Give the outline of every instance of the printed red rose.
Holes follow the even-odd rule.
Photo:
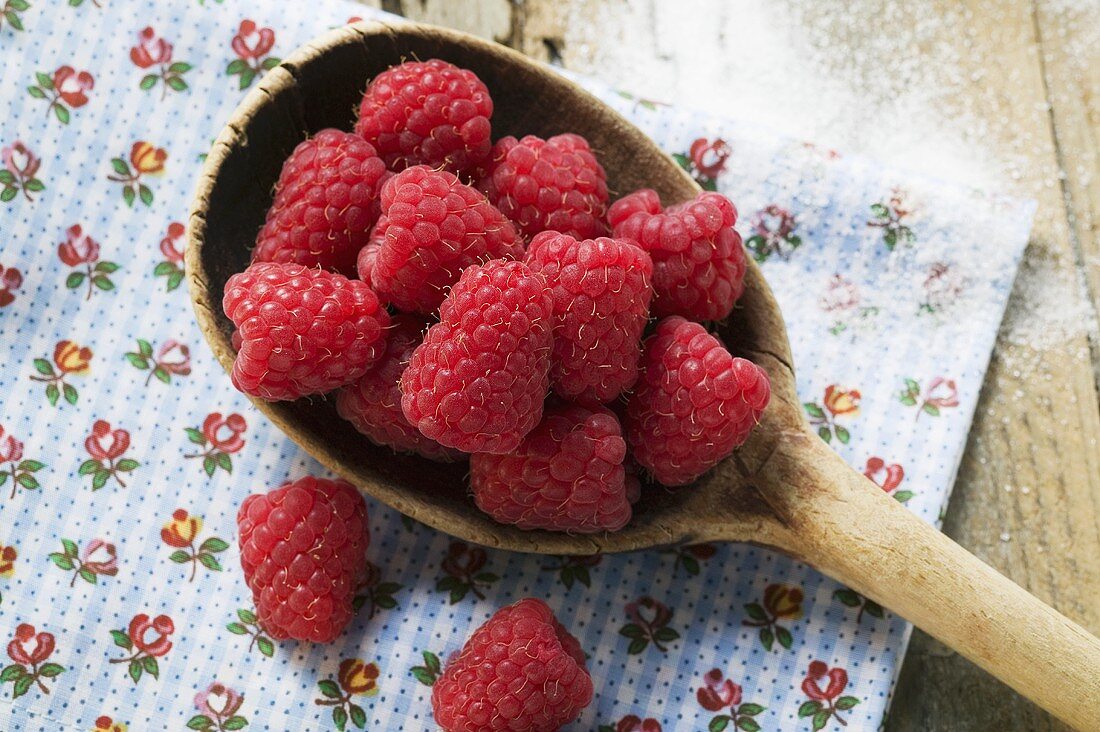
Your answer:
[[[66,230],[67,240],[58,246],[58,255],[62,262],[70,267],[97,262],[101,248],[98,242],[83,233],[81,225],[77,224],[70,227]]]
[[[52,80],[53,86],[62,100],[70,107],[77,108],[85,105],[88,101],[86,93],[94,87],[94,79],[91,74],[85,71],[77,72],[72,66],[62,66],[55,71]]]
[[[168,638],[175,630],[174,623],[168,615],[158,615],[152,619],[145,613],[134,616],[129,625],[127,635],[135,647],[149,656],[154,657],[161,657],[168,653],[173,644]]]
[[[867,460],[865,468],[864,475],[881,487],[887,493],[891,492],[901,484],[904,478],[904,470],[902,465],[896,463],[887,465],[883,459],[878,457],[872,457]]]
[[[167,234],[160,242],[160,250],[166,261],[179,265],[182,265],[184,261],[184,256],[182,251],[176,248],[176,242],[185,234],[185,226],[177,222],[172,222],[168,227]]]
[[[732,152],[730,146],[724,141],[720,139],[709,141],[705,138],[699,138],[694,141],[690,148],[690,155],[693,165],[700,175],[710,178],[715,178],[724,171],[726,162]]]
[[[942,377],[936,377],[929,385],[926,398],[923,403],[939,408],[952,407],[957,407],[959,404],[957,388],[955,380]]]
[[[48,659],[55,649],[55,640],[53,635],[46,632],[36,633],[35,627],[25,622],[17,626],[13,640],[8,643],[7,652],[10,658],[16,663],[33,666],[39,664]],[[29,645],[33,639],[33,646]]]
[[[215,412],[207,416],[202,425],[202,434],[214,448],[225,453],[236,453],[244,446],[244,440],[241,436],[246,431],[246,422],[241,415],[234,413],[223,418],[221,413]]]
[[[101,460],[113,460],[123,455],[130,445],[130,436],[127,430],[119,429],[112,430],[110,424],[103,420],[97,420],[93,425],[92,433],[85,441],[85,447],[91,457]]]
[[[830,669],[824,662],[816,660],[809,664],[808,673],[801,686],[802,690],[811,700],[820,701],[830,701],[839,697],[847,685],[848,677],[846,670],[838,667]],[[826,687],[822,689],[819,682],[827,678],[828,682]]]
[[[0,463],[5,462],[19,462],[23,456],[24,445],[11,434],[5,434],[3,427],[0,425]]]
[[[158,37],[153,28],[147,26],[138,34],[138,44],[130,49],[130,57],[133,63],[142,69],[170,63],[173,51],[173,46],[162,38]]]
[[[241,22],[238,32],[232,40],[231,47],[238,57],[246,61],[251,60],[258,60],[265,56],[273,47],[275,39],[274,31],[270,28],[258,27],[254,21],[246,19]]]
[[[704,685],[697,690],[697,700],[701,706],[709,711],[717,712],[727,708],[736,708],[742,701],[742,688],[731,680],[723,678],[723,673],[717,668],[707,672],[704,677]]]

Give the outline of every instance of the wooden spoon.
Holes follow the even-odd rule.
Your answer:
[[[911,621],[1065,721],[1083,729],[1100,730],[1100,641],[927,525],[849,466],[808,429],[796,394],[792,360],[781,313],[759,269],[749,260],[745,293],[735,313],[717,329],[731,349],[768,370],[774,398],[748,443],[687,490],[647,492],[625,530],[600,536],[576,536],[540,531],[523,531],[491,521],[468,498],[464,465],[440,465],[375,447],[337,416],[330,399],[281,403],[253,402],[278,426],[319,461],[377,499],[422,522],[467,541],[515,551],[566,554],[624,551],[684,542],[741,541],[772,547],[810,564]],[[458,32],[414,24],[361,23],[332,31],[293,53],[246,97],[217,139],[203,169],[190,222],[186,263],[191,294],[200,327],[227,372],[233,364],[232,327],[219,305],[227,277],[245,268],[284,159],[305,136],[327,127],[351,129],[359,98],[369,79],[390,66],[409,59],[440,58],[475,71],[488,86],[494,101],[493,129],[495,136],[576,132],[588,138],[607,170],[611,190],[620,194],[642,187],[656,188],[666,205],[694,197],[699,188],[676,164],[631,124],[570,82],[512,50]]]

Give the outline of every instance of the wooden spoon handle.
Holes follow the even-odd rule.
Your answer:
[[[1083,730],[1100,730],[1100,640],[1005,577],[916,516],[852,468],[815,436],[788,436],[789,440],[756,473],[760,489],[787,524],[792,551],[815,567],[902,616],[958,652],[1068,724]]]

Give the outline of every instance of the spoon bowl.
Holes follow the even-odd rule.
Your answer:
[[[732,316],[714,328],[732,352],[763,366],[772,380],[772,401],[746,444],[689,488],[645,490],[629,525],[617,533],[582,535],[523,530],[495,522],[477,509],[468,494],[465,464],[439,464],[373,445],[337,415],[332,400],[319,398],[273,403],[252,399],[260,410],[316,459],[372,496],[419,521],[470,542],[516,551],[561,554],[590,554],[710,540],[746,541],[775,548],[805,561],[910,620],[1073,725],[1100,730],[1100,641],[1027,593],[920,520],[847,465],[809,430],[796,395],[792,358],[781,313],[758,267],[749,259],[745,292]],[[417,24],[358,23],[329,32],[293,53],[245,98],[215,142],[201,175],[190,221],[185,267],[199,325],[221,365],[229,372],[233,364],[232,325],[220,308],[225,280],[246,268],[284,160],[298,143],[325,127],[351,129],[362,90],[374,75],[405,60],[439,58],[474,71],[488,87],[494,102],[494,136],[575,132],[589,140],[606,171],[613,196],[644,187],[656,189],[666,206],[693,198],[700,190],[675,162],[630,123],[565,78],[511,50],[461,33]]]

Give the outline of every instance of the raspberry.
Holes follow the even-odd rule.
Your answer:
[[[719,320],[728,316],[743,290],[743,279],[747,265],[739,234],[733,228],[738,213],[732,203],[722,195],[711,192],[702,193],[691,201],[663,209],[655,191],[643,189],[624,197],[611,206],[608,215],[615,237],[631,238],[651,254],[654,264],[653,284],[655,292],[653,314],[658,317],[677,315],[696,320]]]
[[[545,231],[532,240],[524,260],[533,270],[542,272],[553,291],[555,322],[551,377],[552,387],[563,397],[585,403],[603,403],[611,401],[633,385],[637,378],[641,336],[646,324],[652,292],[649,282],[652,274],[652,259],[631,241],[605,238],[579,241],[571,236]]]
[[[432,314],[444,299],[446,288],[454,284],[466,267],[479,261],[503,257],[523,257],[523,246],[514,227],[480,192],[461,183],[453,174],[417,166],[404,171],[387,182],[382,191],[382,209],[388,224],[374,235],[383,241],[370,277],[372,284],[385,301],[404,311]]]
[[[336,408],[341,417],[349,421],[375,444],[390,447],[398,451],[415,453],[429,459],[440,461],[453,461],[464,457],[459,451],[447,448],[426,437],[408,422],[401,408],[400,376],[414,349],[422,340],[422,334],[428,324],[419,317],[402,314],[393,318],[385,353],[358,381],[339,390],[336,396]]]
[[[366,571],[365,553],[370,541],[366,504],[354,487],[342,480],[327,480],[306,476],[264,494],[249,495],[242,504],[237,515],[241,563],[262,627],[274,638],[321,642],[333,642],[354,615],[352,604],[356,588],[364,580]]]
[[[360,280],[373,288],[373,271],[376,264],[381,246],[385,238],[383,233],[388,226],[388,220],[385,216],[381,216],[374,228],[367,243],[358,253],[356,267]]]
[[[470,637],[459,654],[450,661],[432,688],[432,704],[435,721],[446,732],[478,732],[494,730],[524,730],[528,732],[553,732],[577,718],[582,710],[591,703],[593,692],[592,681],[586,668],[584,654],[577,640],[557,621],[549,607],[540,599],[528,598],[499,610]]]
[[[276,189],[276,195],[252,254],[252,262],[281,262],[323,267],[349,275],[354,274],[357,253],[366,242],[379,213],[379,195],[387,169],[371,145],[355,135],[334,129],[326,129],[298,145],[284,164]]]
[[[466,452],[506,453],[514,450],[541,419],[549,381],[549,367],[552,338],[553,296],[541,274],[534,273],[522,262],[498,260],[466,269],[439,309],[440,322],[430,327],[422,344],[415,349],[401,378],[402,408],[407,419],[427,437]]]
[[[530,134],[519,140],[511,136],[500,139],[493,147],[487,172],[478,185],[493,203],[529,238],[541,232],[550,230],[571,235],[581,239],[607,235],[609,231],[605,219],[608,201],[606,174],[583,137],[572,133],[558,135],[545,140]]]
[[[660,321],[654,333],[644,343],[643,373],[628,403],[625,424],[626,438],[635,460],[659,482],[669,487],[688,484],[726,457],[748,437],[770,399],[770,382],[764,370],[747,360],[733,357],[720,342],[700,325],[673,315]]]
[[[389,168],[395,170],[422,164],[460,174],[469,172],[487,159],[491,148],[491,117],[494,106],[487,88],[473,72],[436,59],[423,62],[408,62],[382,72],[369,85],[360,104],[356,133],[374,145]]]
[[[232,373],[233,384],[242,392],[271,401],[290,400],[307,395],[325,393],[359,378],[385,350],[385,331],[391,319],[367,284],[337,274],[296,264],[256,263],[226,281],[223,309],[237,329],[233,341],[240,344]]]
[[[470,464],[472,492],[477,506],[498,521],[527,529],[543,529],[587,533],[620,530],[631,518],[631,505],[628,499],[624,465],[626,446],[619,421],[612,412],[603,407],[587,408],[573,403],[547,406],[542,422],[528,435],[514,452],[507,455],[473,454]]]

